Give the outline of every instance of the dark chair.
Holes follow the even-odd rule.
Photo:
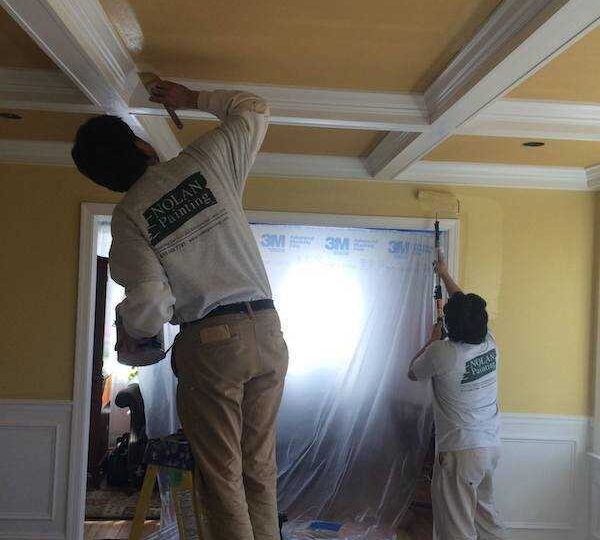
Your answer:
[[[118,407],[123,408],[129,407],[130,411],[130,432],[128,444],[128,451],[127,466],[129,479],[132,486],[139,488],[142,484],[145,472],[145,465],[143,461],[144,455],[148,441],[146,430],[146,423],[144,403],[138,383],[132,383],[118,393],[115,399],[115,403]]]

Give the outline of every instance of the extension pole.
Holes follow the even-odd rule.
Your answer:
[[[436,322],[439,322],[443,321],[443,302],[441,280],[439,274],[435,271],[435,280],[434,297],[436,309]],[[434,225],[435,229],[435,243],[436,261],[439,256],[440,244],[440,226],[438,218],[436,213],[436,217]]]

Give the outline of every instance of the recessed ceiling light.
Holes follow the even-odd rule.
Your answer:
[[[0,118],[12,120],[21,120],[22,118],[23,117],[15,113],[6,112],[2,112],[1,114],[0,112]]]
[[[533,147],[533,148],[537,147],[541,147],[545,146],[545,143],[544,142],[536,141],[530,141],[523,143],[524,148],[525,147]]]

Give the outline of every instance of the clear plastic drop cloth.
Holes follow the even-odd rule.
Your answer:
[[[176,408],[176,398],[177,380],[172,371],[171,364],[171,351],[168,351],[165,358],[156,364],[138,368],[138,379],[144,403],[146,419],[146,429],[149,438],[156,438],[166,436],[177,432],[181,427]],[[158,482],[161,499],[161,530],[169,533],[169,539],[174,540],[178,539],[178,532],[174,525],[177,521],[174,502],[172,496],[170,477],[167,472],[161,471],[158,476]],[[165,324],[163,333],[165,350],[171,346],[179,330],[179,326]]]
[[[434,232],[322,227],[258,225],[252,226],[265,262],[291,357],[278,423],[277,455],[279,472],[279,510],[287,514],[286,536],[287,540],[325,538],[372,540],[395,539],[397,525],[410,504],[430,440],[432,425],[430,384],[412,382],[406,377],[410,360],[427,339],[433,323],[433,288]]]

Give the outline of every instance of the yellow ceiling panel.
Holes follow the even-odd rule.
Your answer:
[[[0,8],[0,67],[37,68],[58,69],[56,66],[18,24],[9,16],[7,12]]]
[[[262,152],[343,156],[364,156],[385,136],[383,132],[313,128],[294,126],[271,125],[261,149]],[[174,130],[176,136],[181,144],[185,146],[204,133],[216,126],[216,122],[186,120],[184,124],[184,130]]]
[[[495,137],[461,136],[452,136],[431,152],[423,159],[434,161],[444,161],[511,164],[545,166],[586,167],[600,163],[600,142],[561,140],[537,140],[546,144],[542,147],[533,148],[522,145],[530,139]]]
[[[15,113],[23,117],[21,120],[13,120],[5,119],[0,117],[0,139],[32,140],[45,141],[63,141],[68,142],[73,141],[78,127],[92,115],[50,112],[11,109],[10,111],[0,108],[0,113],[7,112]]]
[[[592,102],[600,103],[600,72],[597,68],[597,63],[600,56],[600,28],[592,31],[519,86],[508,96],[512,98],[556,100],[561,101]]]
[[[200,2],[187,0],[101,0],[113,23],[138,60],[149,64],[163,76],[313,87],[325,87],[372,90],[422,92],[472,36],[501,0],[373,0],[369,2],[362,0],[204,0]]]

